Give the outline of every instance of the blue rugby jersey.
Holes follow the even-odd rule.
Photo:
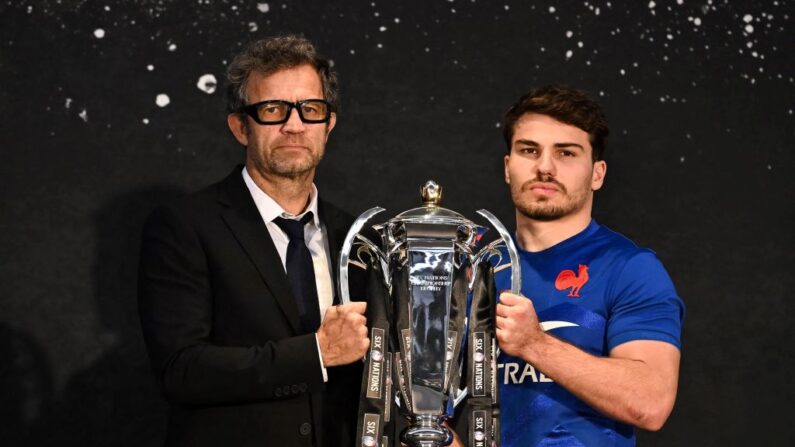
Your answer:
[[[594,355],[606,357],[612,348],[631,340],[656,340],[670,343],[679,348],[684,306],[662,264],[651,250],[640,248],[627,238],[592,221],[584,231],[543,251],[534,253],[519,250],[522,270],[522,293],[532,300],[543,328],[560,339],[565,340]],[[519,358],[501,354],[498,360],[498,381],[500,385],[501,445],[505,447],[568,446],[635,446],[634,428],[605,417]],[[497,266],[496,283],[498,291],[510,289],[510,269]],[[510,262],[505,254],[502,260]]]

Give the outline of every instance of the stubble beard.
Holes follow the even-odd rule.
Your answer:
[[[311,138],[307,139],[305,134],[281,138],[272,142],[266,150],[262,150],[256,142],[249,128],[245,127],[246,132],[250,139],[247,148],[247,158],[251,159],[253,164],[260,173],[281,177],[295,179],[314,171],[324,156],[325,148],[325,141],[320,143],[316,150],[312,150]],[[281,144],[292,144],[304,146],[300,157],[296,157],[279,148]],[[328,124],[326,124],[326,136],[328,133]]]
[[[586,187],[580,188],[572,193],[569,193],[565,187],[553,179],[544,179],[545,182],[555,183],[560,190],[558,194],[560,197],[552,198],[542,197],[535,199],[529,196],[533,193],[529,191],[532,184],[540,181],[536,179],[532,179],[517,187],[512,184],[510,188],[513,202],[518,212],[530,219],[541,221],[554,221],[575,213],[580,210],[585,206],[588,196],[588,190]]]
[[[272,158],[267,162],[269,171],[277,175],[291,178],[295,178],[314,170],[318,165],[322,158],[322,154],[316,154],[308,151],[305,155],[299,158],[278,154],[272,154]]]
[[[301,150],[299,156],[296,156],[294,151],[290,151],[282,150],[278,148],[271,149],[269,154],[264,154],[256,148],[250,148],[254,151],[253,161],[258,170],[261,172],[280,177],[295,179],[304,175],[314,170],[318,165],[323,156],[323,150],[315,151],[308,149]]]

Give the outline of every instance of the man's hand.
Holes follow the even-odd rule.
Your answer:
[[[366,308],[366,302],[352,302],[348,304],[329,307],[317,334],[324,366],[328,367],[348,364],[363,358],[369,347],[370,342],[366,325],[366,319],[364,315]]]
[[[541,328],[533,305],[530,299],[507,292],[503,292],[500,296],[500,301],[497,306],[496,313],[496,335],[501,351],[507,354],[528,359],[528,349],[536,342],[541,341],[545,334]]]

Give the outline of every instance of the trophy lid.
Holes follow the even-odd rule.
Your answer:
[[[432,180],[428,180],[421,189],[421,195],[423,202],[423,206],[415,208],[402,212],[389,221],[392,223],[416,223],[466,225],[468,227],[478,227],[473,222],[456,212],[439,206],[442,198],[442,187],[436,182]]]

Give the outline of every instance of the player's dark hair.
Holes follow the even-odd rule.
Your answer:
[[[606,141],[609,131],[607,120],[602,108],[583,91],[560,85],[549,85],[531,90],[520,98],[505,114],[502,125],[504,137],[509,153],[516,123],[520,117],[528,113],[535,113],[548,116],[581,129],[589,134],[589,140],[593,149],[592,156],[593,161],[602,160],[606,145]]]

